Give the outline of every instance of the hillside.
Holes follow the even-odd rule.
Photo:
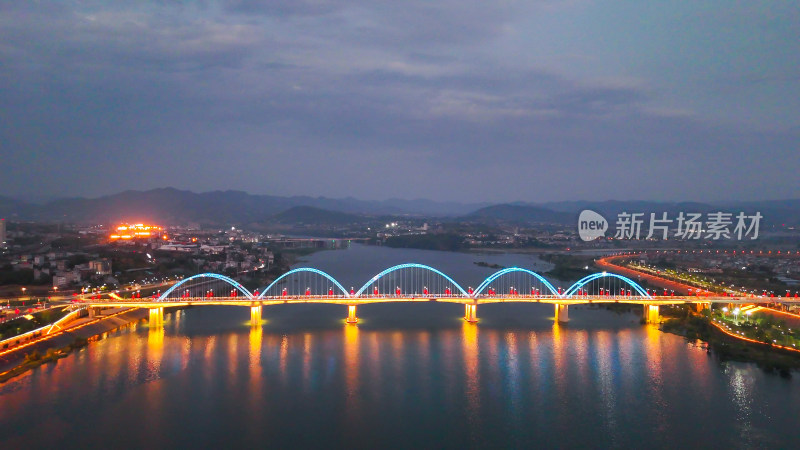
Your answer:
[[[270,218],[271,222],[283,224],[314,225],[343,225],[361,222],[365,220],[364,216],[334,211],[308,206],[296,206],[277,214]]]
[[[534,206],[506,204],[500,204],[479,209],[463,218],[469,221],[486,222],[499,221],[523,223],[544,223],[567,224],[574,222],[578,216],[571,213],[554,211],[549,209]]]

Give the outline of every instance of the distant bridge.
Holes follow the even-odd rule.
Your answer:
[[[204,273],[185,278],[165,291],[148,298],[93,300],[86,304],[90,311],[104,307],[132,307],[149,309],[151,324],[163,324],[163,307],[214,305],[246,306],[251,308],[251,324],[260,324],[263,306],[297,303],[318,303],[348,305],[347,323],[357,323],[356,309],[358,305],[387,302],[427,302],[432,301],[465,304],[465,321],[477,322],[477,308],[479,304],[506,302],[548,303],[555,304],[556,321],[568,322],[568,306],[572,304],[605,303],[627,303],[644,305],[644,318],[649,322],[658,322],[660,305],[696,304],[700,307],[714,303],[739,304],[800,303],[798,298],[778,298],[723,296],[698,293],[694,296],[678,295],[671,291],[646,289],[628,277],[610,272],[600,272],[586,276],[565,289],[555,286],[540,274],[524,268],[514,267],[497,271],[475,287],[469,286],[465,288],[445,273],[424,264],[409,263],[393,266],[378,273],[357,289],[353,286],[348,289],[332,276],[318,269],[307,267],[293,269],[282,275],[263,289],[251,292],[238,282],[226,276],[213,273]]]

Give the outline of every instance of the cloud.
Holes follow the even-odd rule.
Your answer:
[[[566,33],[592,6],[592,2],[358,1],[308,1],[262,2],[0,2],[0,133],[4,154],[0,189],[13,194],[27,179],[39,179],[43,190],[84,194],[169,185],[197,190],[233,188],[265,193],[427,197],[466,200],[533,200],[624,197],[628,185],[635,195],[682,199],[695,195],[776,197],[793,195],[786,177],[796,169],[797,128],[780,124],[766,128],[762,119],[731,123],[704,104],[688,101],[694,66],[677,66],[654,77],[615,54],[592,52],[594,40]],[[766,70],[764,77],[740,79],[766,90],[781,86],[787,100],[764,104],[742,94],[740,108],[777,113],[790,107],[797,77],[776,77]],[[117,173],[90,186],[70,182],[69,174],[84,171]],[[727,106],[727,97],[703,91],[709,105]],[[543,52],[560,45],[571,44],[568,51],[549,59]],[[622,25],[620,37],[638,32]],[[748,171],[749,167],[771,174],[767,178]],[[768,151],[775,159],[759,157]]]

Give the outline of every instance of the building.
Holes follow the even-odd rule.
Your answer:
[[[93,272],[94,274],[99,275],[107,275],[111,274],[112,267],[111,265],[111,261],[107,259],[100,259],[98,260],[94,260],[89,263],[89,267]]]
[[[1,218],[0,219],[0,248],[2,248],[6,247],[6,224],[5,219]]]

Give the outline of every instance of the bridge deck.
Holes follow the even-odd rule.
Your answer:
[[[306,304],[311,303],[326,304],[357,305],[394,302],[441,302],[465,304],[483,304],[508,302],[523,303],[572,304],[607,303],[663,305],[703,303],[746,304],[769,304],[773,303],[800,304],[800,298],[778,297],[708,297],[686,296],[655,296],[650,298],[633,296],[576,296],[572,297],[538,296],[490,296],[474,298],[459,296],[441,297],[367,296],[352,298],[341,296],[309,296],[267,297],[260,299],[240,297],[198,297],[157,300],[134,299],[123,301],[118,300],[108,301],[93,300],[85,303],[89,307],[135,307],[144,308],[223,305],[234,306],[264,306],[282,304]]]

